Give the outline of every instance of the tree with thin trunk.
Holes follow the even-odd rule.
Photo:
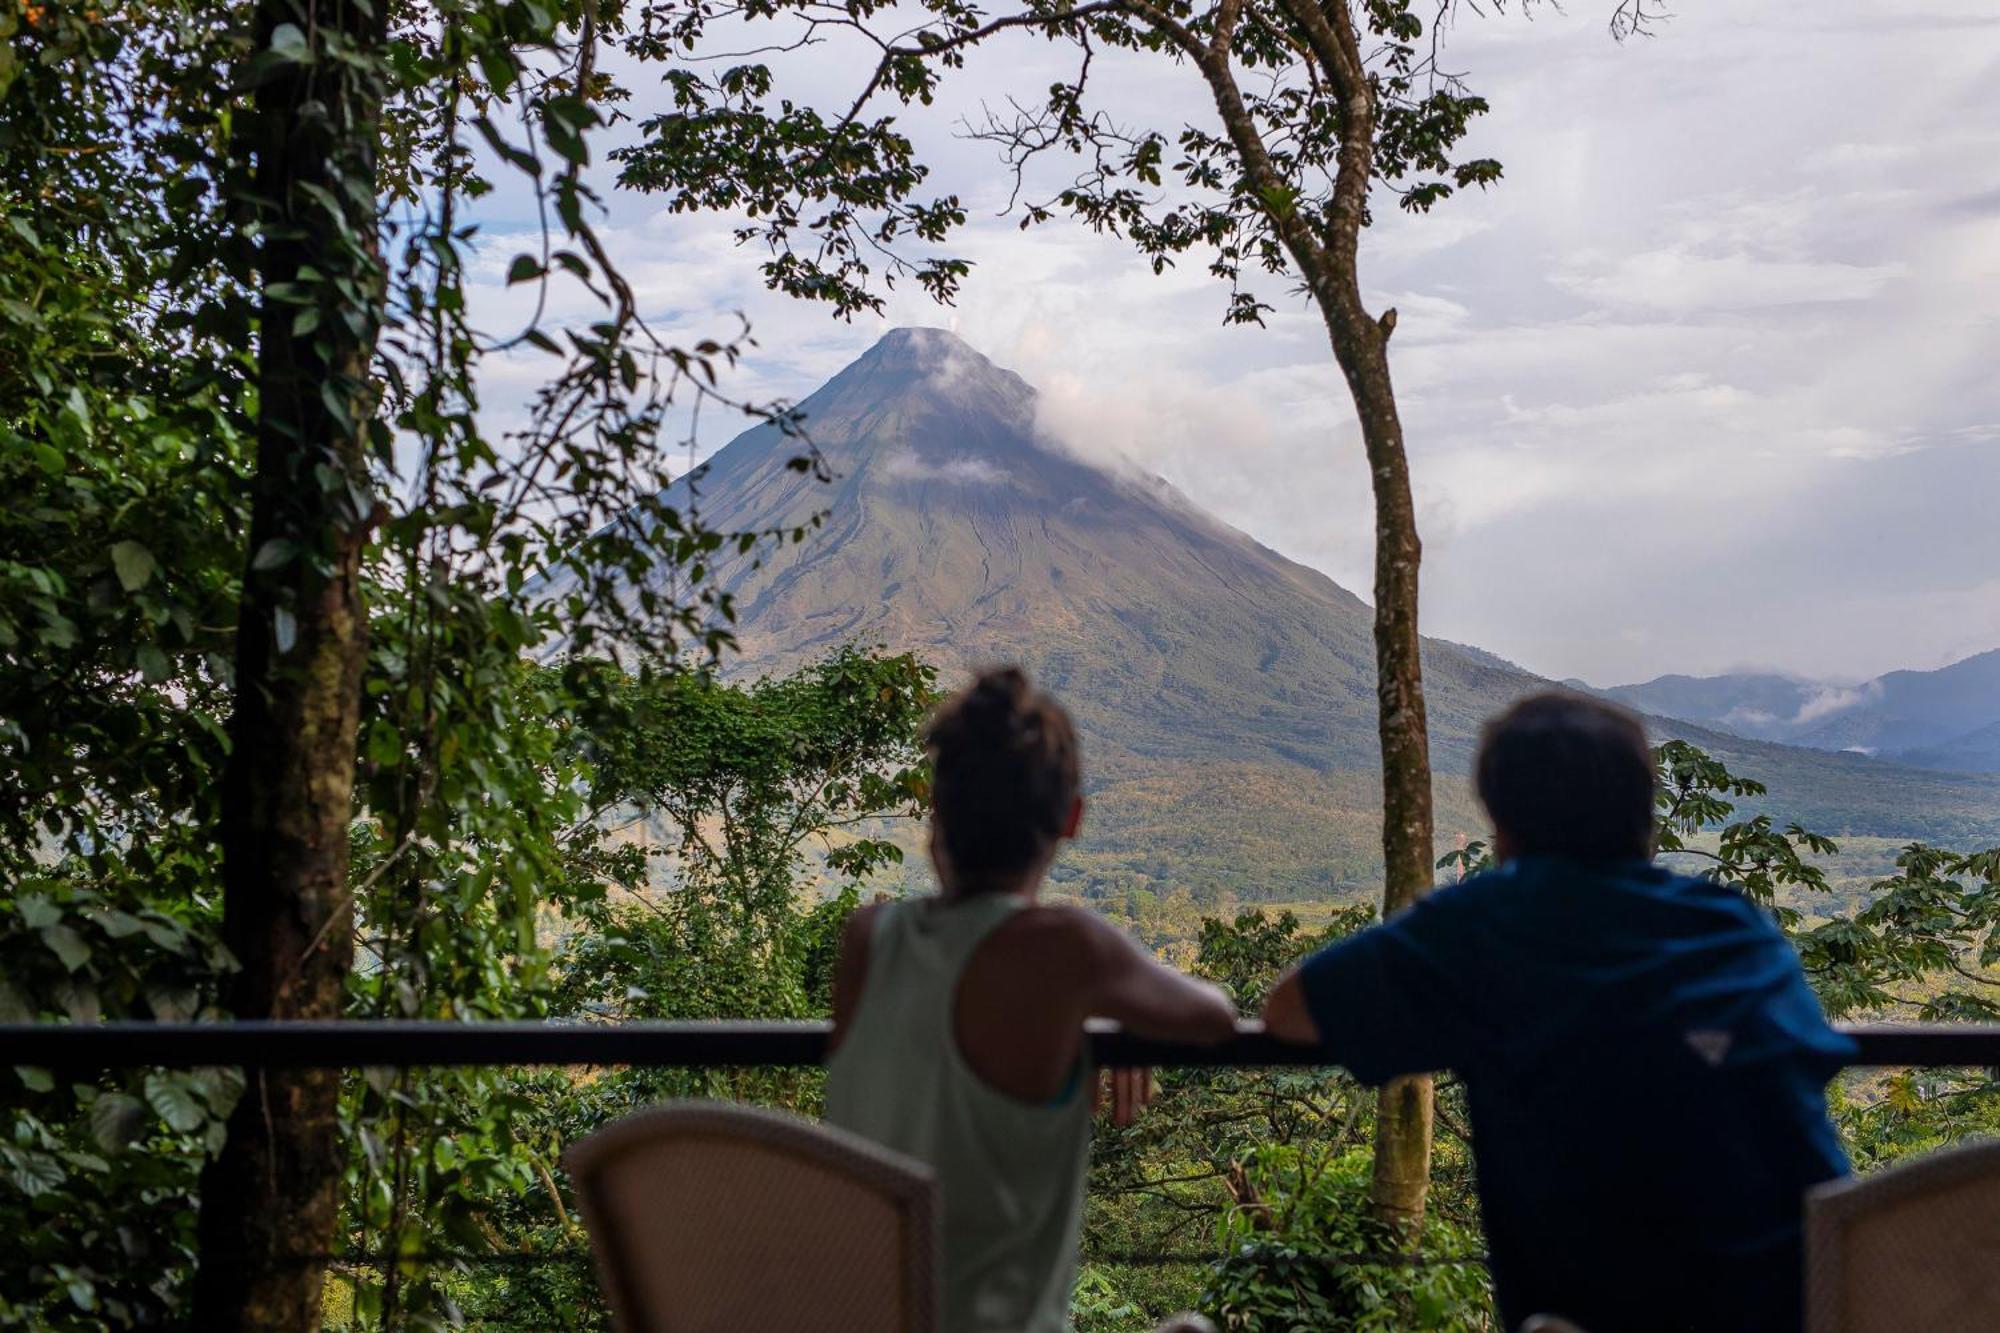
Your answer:
[[[353,951],[348,877],[360,687],[368,645],[361,565],[376,502],[364,437],[374,412],[371,372],[382,315],[384,280],[379,256],[376,163],[383,92],[375,63],[341,56],[377,52],[386,34],[384,6],[349,0],[307,7],[285,0],[262,0],[256,11],[256,51],[244,74],[255,90],[236,127],[234,165],[249,180],[252,220],[264,239],[254,264],[259,313],[257,444],[247,560],[239,606],[234,704],[221,814],[225,941],[240,965],[228,986],[228,1008],[238,1019],[321,1020],[341,1017]],[[337,1070],[252,1070],[220,1151],[204,1172],[194,1322],[206,1330],[318,1328],[326,1249],[335,1231],[342,1158]]]
[[[1230,285],[1228,319],[1257,324],[1275,307],[1249,288],[1259,274],[1291,284],[1318,315],[1354,408],[1371,481],[1375,515],[1374,623],[1383,804],[1384,914],[1403,910],[1430,889],[1434,864],[1432,797],[1418,616],[1421,545],[1389,352],[1397,312],[1368,308],[1357,267],[1363,234],[1384,197],[1424,213],[1457,191],[1497,180],[1499,163],[1457,152],[1483,101],[1440,65],[1440,28],[1453,17],[1453,0],[1419,14],[1415,0],[1036,0],[996,15],[956,0],[925,0],[923,23],[892,36],[877,30],[874,7],[837,0],[723,7],[721,15],[795,25],[759,52],[859,40],[875,55],[856,98],[833,117],[782,95],[771,67],[747,62],[712,74],[699,68],[703,40],[718,11],[662,3],[639,10],[627,45],[643,59],[689,61],[667,75],[677,106],[645,124],[646,139],[621,153],[624,185],[664,193],[673,209],[728,208],[748,214],[737,235],[770,247],[766,280],[792,295],[829,301],[841,315],[882,307],[878,285],[908,278],[948,301],[968,267],[935,248],[966,215],[956,195],[922,195],[929,173],[892,115],[875,114],[876,101],[930,104],[944,75],[977,48],[1018,30],[1075,48],[1075,75],[965,124],[969,136],[995,143],[1012,172],[1023,227],[1069,214],[1097,230],[1126,236],[1157,273],[1192,251],[1206,251],[1209,271]],[[1430,1079],[1410,1076],[1380,1092],[1372,1198],[1378,1217],[1408,1232],[1424,1215],[1433,1115]],[[1094,100],[1093,71],[1105,59],[1166,61],[1199,76],[1214,114],[1172,128],[1127,124]],[[1037,161],[1057,153],[1081,162],[1073,176],[1043,185]],[[1621,7],[1613,28],[1654,14],[1637,2]]]
[[[727,645],[728,601],[703,581],[704,560],[725,541],[670,495],[671,463],[657,436],[676,392],[719,403],[717,367],[738,357],[741,343],[672,347],[651,333],[588,222],[587,134],[600,124],[595,0],[531,10],[504,4],[394,11],[372,0],[258,0],[219,189],[232,211],[234,277],[254,304],[256,441],[238,616],[228,756],[219,815],[224,942],[238,963],[221,1000],[236,1019],[431,1018],[508,1004],[462,957],[534,956],[551,817],[569,799],[510,715],[525,697],[523,657],[549,640],[584,649],[601,633],[671,662],[679,644]],[[319,1328],[327,1262],[342,1234],[407,1252],[428,1222],[412,1159],[419,1092],[405,1080],[385,1097],[335,1070],[252,1070],[202,1182],[194,1322],[206,1332]],[[559,272],[597,296],[602,314],[582,329],[545,328],[546,290],[526,328],[498,338],[466,323],[467,202],[489,189],[469,142],[477,134],[502,170],[523,176],[545,220],[539,253],[513,257],[508,281],[546,288]],[[502,443],[482,431],[477,370],[485,354],[518,345],[557,359],[522,428]],[[441,1295],[396,1262],[373,1298],[390,1326]],[[386,1147],[386,1189],[351,1188],[344,1150],[360,1128]],[[525,142],[502,135],[489,114],[504,107],[525,126]],[[489,882],[496,861],[508,865],[504,907]],[[354,976],[357,943],[371,955],[370,981]],[[576,701],[555,686],[545,706],[560,714]],[[433,901],[439,885],[466,893],[448,908]],[[765,535],[732,534],[742,551]],[[812,469],[809,446],[790,465]]]

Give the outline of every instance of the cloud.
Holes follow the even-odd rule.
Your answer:
[[[1771,726],[1779,721],[1778,716],[1770,711],[1744,705],[1739,705],[1723,715],[1720,721],[1726,727],[1759,729]]]
[[[1868,300],[1905,269],[1901,264],[1867,265],[1768,259],[1741,252],[1702,256],[1680,246],[1615,257],[1584,255],[1553,275],[1557,285],[1595,302],[1677,312],[1739,311],[1763,307]]]
[[[923,458],[912,450],[895,453],[882,465],[885,475],[901,480],[942,482],[969,485],[989,485],[1005,483],[1010,478],[1005,471],[984,458],[967,455],[937,459]]]
[[[1828,687],[1819,689],[1805,701],[1791,720],[1792,725],[1802,726],[1855,708],[1880,698],[1882,691],[1878,682],[1872,681],[1858,687],[1848,688]]]

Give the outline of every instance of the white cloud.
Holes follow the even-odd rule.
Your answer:
[[[897,479],[915,481],[937,481],[968,485],[989,485],[1005,483],[1009,474],[984,458],[965,455],[940,459],[923,458],[914,452],[905,451],[893,455],[882,465],[886,475]]]
[[[1791,720],[1792,724],[1802,726],[1852,709],[1879,697],[1882,691],[1879,683],[1871,681],[1859,687],[1847,688],[1824,688],[1817,691],[1804,702]]]

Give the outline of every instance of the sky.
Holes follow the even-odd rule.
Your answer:
[[[1847,682],[1897,668],[1933,668],[2000,645],[2000,22],[1990,0],[1681,0],[1655,37],[1613,43],[1606,0],[1569,0],[1565,11],[1462,13],[1447,35],[1447,61],[1493,104],[1466,150],[1503,161],[1503,181],[1414,219],[1384,204],[1361,249],[1367,299],[1400,314],[1391,349],[1425,544],[1423,619],[1426,633],[1481,646],[1548,676],[1605,684],[1756,667]],[[616,191],[600,167],[609,242],[654,323],[698,337],[750,323],[759,346],[725,387],[743,399],[802,398],[895,325],[943,325],[1042,389],[1042,426],[1070,449],[1137,461],[1231,523],[1365,596],[1371,584],[1371,507],[1352,409],[1316,317],[1275,282],[1258,290],[1279,309],[1262,329],[1223,325],[1225,291],[1195,263],[1156,278],[1128,247],[1064,221],[1022,232],[992,148],[952,133],[953,122],[1013,92],[1034,96],[1069,67],[1032,35],[975,53],[913,137],[972,217],[949,247],[975,265],[954,308],[899,289],[883,317],[842,321],[764,290],[756,251],[736,247],[729,217],[664,214],[658,199]],[[1100,59],[1095,84],[1123,117],[1172,129],[1209,108],[1200,85],[1151,63]],[[506,189],[489,202],[476,312],[504,327],[524,296],[502,287],[517,228]],[[807,96],[843,110],[867,72],[856,51],[821,47],[780,70]],[[654,72],[625,69],[639,115],[666,106]],[[524,365],[494,367],[496,402],[529,381]],[[701,447],[719,447],[738,427],[710,414]]]

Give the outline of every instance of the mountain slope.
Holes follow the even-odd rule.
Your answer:
[[[952,678],[978,663],[1020,661],[1068,703],[1083,729],[1093,806],[1089,832],[1068,870],[1096,892],[1180,885],[1209,894],[1298,897],[1373,880],[1378,816],[1372,613],[1354,594],[1205,514],[1160,479],[1083,462],[1037,435],[1033,388],[941,330],[903,329],[892,333],[801,404],[808,432],[837,475],[830,485],[784,468],[795,447],[770,426],[748,432],[717,453],[691,483],[705,523],[727,532],[792,527],[823,513],[820,529],[762,559],[720,560],[715,576],[737,599],[741,673],[787,670],[849,641],[920,652]],[[2000,828],[2000,783],[1958,785],[1848,756],[1808,755],[1712,733],[1691,731],[1830,826],[1912,836]],[[1480,650],[1428,640],[1425,678],[1439,784],[1441,844],[1480,828],[1462,780],[1481,720],[1542,680]]]

